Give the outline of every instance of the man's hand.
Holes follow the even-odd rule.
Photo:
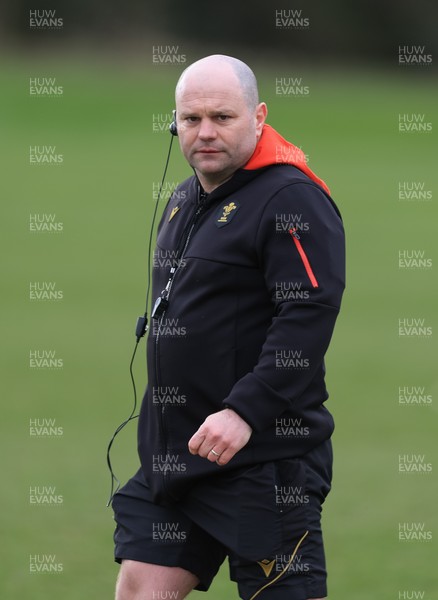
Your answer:
[[[246,445],[250,438],[252,433],[252,429],[247,422],[240,417],[236,412],[231,409],[228,408],[208,416],[198,430],[188,442],[188,447],[191,454],[198,455],[212,462],[216,462],[220,466],[227,464],[240,449]]]

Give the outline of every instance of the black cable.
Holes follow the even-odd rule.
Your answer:
[[[129,369],[134,395],[134,401],[132,410],[128,418],[119,425],[115,431],[109,443],[107,450],[107,462],[111,477],[111,483],[110,496],[107,503],[108,508],[111,504],[114,496],[120,488],[120,482],[113,470],[110,455],[110,451],[115,438],[122,429],[132,420],[138,418],[139,415],[134,415],[137,407],[137,394],[134,376],[133,373],[133,365],[139,342],[137,339],[131,359]],[[114,490],[115,483],[116,485]]]
[[[152,242],[153,234],[159,203],[161,199],[162,190],[164,183],[170,158],[174,137],[172,134],[171,138],[162,179],[160,185],[152,219],[148,248],[148,283],[146,297],[146,304],[145,311],[147,312],[149,301],[150,290],[151,282],[151,262]]]
[[[173,134],[171,137],[164,170],[155,205],[151,224],[148,247],[148,273],[145,312],[143,317],[138,317],[135,331],[136,341],[129,368],[130,376],[133,388],[134,398],[133,408],[128,418],[119,425],[115,431],[109,443],[107,450],[107,463],[111,477],[111,481],[110,496],[106,506],[110,506],[114,496],[120,488],[120,482],[113,470],[110,456],[110,452],[114,441],[119,432],[131,421],[140,416],[135,414],[137,407],[137,394],[133,370],[133,366],[136,353],[140,339],[144,336],[148,328],[148,319],[147,314],[151,285],[151,266],[152,242],[158,207],[161,199],[162,191],[170,159],[174,136]]]

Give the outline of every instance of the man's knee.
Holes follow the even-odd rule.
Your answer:
[[[186,596],[199,582],[196,576],[189,572],[179,567],[168,567],[135,561],[129,560],[123,560],[118,577],[116,589],[116,600],[153,600],[157,598],[173,597],[177,600],[183,600]]]
[[[116,589],[116,600],[124,600],[130,598],[135,598],[135,594],[141,589],[141,568],[140,563],[128,560],[123,560],[122,562],[117,580]]]
[[[148,566],[144,563],[128,560],[123,560],[120,569],[117,580],[116,591],[116,600],[134,600],[138,597],[140,593],[145,593],[145,585],[147,576]]]

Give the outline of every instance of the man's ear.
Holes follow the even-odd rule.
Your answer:
[[[262,102],[256,107],[256,131],[257,141],[261,136],[263,127],[267,117],[268,111],[266,103]]]

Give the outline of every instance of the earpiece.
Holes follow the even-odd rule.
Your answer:
[[[170,133],[174,136],[178,136],[178,133],[176,119],[176,110],[173,110],[172,113],[172,121],[169,126]]]

